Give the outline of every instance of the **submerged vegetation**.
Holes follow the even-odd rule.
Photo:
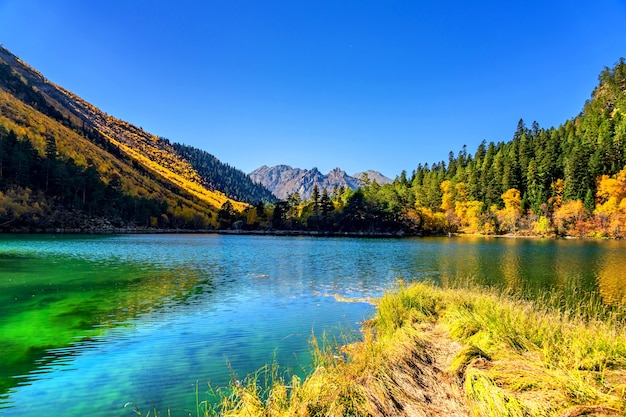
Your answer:
[[[215,392],[219,401],[213,409],[207,405],[201,414],[227,416],[522,416],[614,416],[626,414],[626,330],[623,313],[610,310],[591,300],[584,306],[564,308],[556,298],[531,302],[512,295],[483,289],[445,289],[419,282],[388,293],[379,301],[376,316],[364,326],[362,340],[337,349],[327,344],[320,345],[313,339],[314,370],[304,379],[281,376],[276,366],[268,367],[242,382],[234,381],[229,389]]]

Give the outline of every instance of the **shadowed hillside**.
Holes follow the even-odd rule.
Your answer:
[[[262,185],[254,181],[242,171],[220,161],[210,153],[194,147],[174,142],[173,146],[180,156],[189,161],[197,171],[201,177],[203,185],[210,190],[219,190],[231,198],[251,204],[262,202],[273,202],[277,200],[275,196],[267,189]]]

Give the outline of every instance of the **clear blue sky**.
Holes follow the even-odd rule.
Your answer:
[[[557,126],[579,113],[596,85],[599,72],[626,54],[626,0],[578,1],[370,1],[314,0],[262,1],[54,0],[0,0],[0,43],[52,80],[113,115],[161,136],[203,149],[247,173],[262,165],[287,164],[302,168],[318,167],[323,173],[339,165],[350,174],[371,168],[393,178],[403,170],[410,172],[420,163],[447,160],[449,151],[457,152],[465,143],[472,154],[481,141],[510,141],[520,117],[530,126],[534,119],[543,127]]]

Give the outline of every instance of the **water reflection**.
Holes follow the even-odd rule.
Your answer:
[[[530,296],[554,290],[569,298],[591,293],[600,294],[607,304],[618,305],[624,298],[626,243],[480,238],[368,239],[344,239],[200,235],[146,235],[138,236],[74,237],[0,237],[0,356],[7,359],[2,369],[5,397],[0,400],[1,413],[6,416],[51,414],[76,415],[132,415],[132,410],[122,408],[127,401],[140,405],[143,411],[179,406],[171,415],[187,415],[186,409],[195,410],[195,381],[227,384],[231,371],[243,376],[277,357],[279,363],[294,372],[307,365],[309,334],[337,328],[358,329],[359,323],[373,312],[370,304],[337,302],[345,298],[378,297],[398,281],[427,280],[448,285],[468,281],[514,289]]]
[[[510,289],[532,297],[554,291],[568,297],[597,292],[599,282],[595,279],[599,268],[598,262],[603,253],[602,242],[562,241],[535,239],[477,238],[445,239],[436,245],[433,256],[436,260],[437,270],[433,275],[439,274],[439,282],[445,285],[452,285],[469,281],[484,285]],[[626,253],[626,246],[619,241],[617,252]]]
[[[621,242],[606,242],[602,251],[598,251],[597,280],[600,294],[604,303],[614,306],[624,306],[626,303],[626,273],[624,251]]]
[[[84,240],[67,238],[53,241],[49,236],[38,241],[30,237],[18,237],[14,245],[2,242],[3,256],[0,260],[0,318],[0,351],[3,361],[0,377],[0,394],[12,387],[23,384],[48,372],[50,364],[63,366],[67,359],[83,353],[84,346],[90,346],[110,329],[122,325],[127,327],[129,319],[158,310],[166,310],[168,305],[184,303],[194,292],[211,291],[211,276],[186,268],[173,270],[156,267],[147,260],[120,260],[93,249],[94,243],[103,241],[89,237]],[[78,256],[79,241],[85,244],[85,257]]]

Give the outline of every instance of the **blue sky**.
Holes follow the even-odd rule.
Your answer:
[[[535,120],[543,127],[557,126],[579,113],[596,85],[599,72],[626,54],[626,0],[580,1],[340,1],[239,1],[233,0],[207,1],[111,0],[104,2],[57,0],[0,0],[0,43],[55,82],[81,96],[109,114],[140,126],[152,133],[208,151],[226,163],[248,172],[262,165],[286,164],[301,168],[318,167],[322,173],[339,166],[351,174],[371,168],[393,178],[403,170],[410,173],[418,164],[447,160],[449,151],[458,152],[465,143],[472,154],[481,141],[510,141],[520,117],[529,125]]]

